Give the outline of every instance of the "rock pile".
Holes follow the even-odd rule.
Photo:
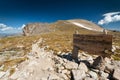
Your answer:
[[[103,59],[102,57],[98,56],[89,55],[84,52],[80,52],[78,56],[79,60],[77,62],[71,58],[71,53],[64,53],[57,55],[54,54],[54,51],[49,51],[49,52],[44,50],[44,48],[40,48],[39,45],[42,41],[43,40],[39,40],[38,42],[32,45],[32,51],[28,54],[25,56],[29,58],[25,61],[19,64],[12,67],[13,68],[15,69],[11,75],[10,73],[12,72],[9,70],[5,71],[7,72],[1,71],[0,72],[0,80],[114,80],[120,80],[120,75],[119,77],[120,71],[120,61],[115,61],[108,58]],[[2,66],[0,67],[1,69],[2,67]]]

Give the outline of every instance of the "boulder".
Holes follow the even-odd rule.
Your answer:
[[[119,80],[120,80],[120,68],[115,68],[114,70],[113,77],[114,79]]]
[[[96,73],[92,71],[90,71],[89,74],[93,79],[97,80],[98,78],[98,77],[97,73]]]
[[[100,71],[100,76],[105,79],[107,79],[109,75],[110,74],[103,72],[105,71]]]
[[[90,57],[87,57],[87,61],[89,62],[90,66],[93,64],[94,60],[93,60],[92,56],[88,56]]]
[[[81,80],[85,78],[86,76],[85,71],[83,70],[72,70],[73,80]]]
[[[112,73],[114,69],[114,65],[106,64],[105,67],[105,72],[108,73]]]
[[[86,63],[81,62],[79,66],[78,67],[79,70],[84,70],[86,73],[88,70],[88,69],[86,65],[84,64]]]
[[[104,60],[102,56],[99,56],[95,59],[94,60],[92,67],[96,69],[104,71],[105,67],[104,62]]]

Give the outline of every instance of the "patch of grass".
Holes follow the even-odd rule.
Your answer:
[[[0,65],[4,65],[3,70],[1,71],[6,71],[7,70],[11,67],[20,63],[28,59],[27,57],[23,57],[25,58],[20,58],[9,60],[5,61],[0,63]]]
[[[15,72],[15,68],[11,68],[10,71],[10,75],[8,76],[10,76]]]
[[[120,62],[120,54],[115,54],[111,56],[113,57],[112,58],[115,60],[119,60]]]
[[[57,33],[43,34],[41,36],[45,41],[44,40],[43,45],[48,45],[49,46],[48,50],[54,50],[56,52],[60,52],[58,51],[65,52],[70,51],[72,48],[72,35],[69,33],[65,34],[67,33],[63,33],[57,32]]]
[[[66,24],[68,25],[62,24],[64,22],[59,23],[61,22],[54,24],[56,25],[51,25],[51,27],[49,28],[54,29],[52,32],[44,33],[38,35],[26,36],[12,37],[8,37],[0,39],[0,44],[1,44],[0,48],[0,52],[15,50],[13,51],[19,51],[23,50],[23,54],[26,55],[26,53],[29,53],[31,49],[32,44],[36,42],[41,38],[43,38],[43,40],[44,40],[42,44],[40,44],[40,47],[49,46],[46,50],[52,50],[56,52],[54,53],[63,52],[68,52],[72,51],[73,45],[72,47],[73,41],[73,35],[75,32],[77,30],[79,34],[103,34],[103,33],[87,30],[83,28],[77,27],[73,25],[69,24],[71,25]],[[114,36],[113,40],[114,44],[120,46],[120,32],[110,32],[107,34],[112,34]],[[20,48],[16,46],[21,45],[24,47],[22,48]]]
[[[45,41],[44,40],[43,45],[48,45],[49,46],[48,50],[52,50],[56,52],[54,53],[60,52],[58,51],[64,52],[68,52],[72,51],[73,47],[73,34],[75,33],[71,32],[66,32],[68,31],[64,32],[58,32],[60,31],[56,32],[53,32],[45,34],[42,34],[41,36]]]
[[[17,37],[19,36],[13,37],[8,37],[0,39],[0,44],[1,44],[0,48],[0,52],[9,51],[13,50],[16,51],[21,51],[21,49],[25,51],[25,52],[29,52],[31,48],[31,45],[41,37],[38,35],[34,36],[21,36]],[[23,47],[24,48],[20,48],[17,46],[22,45]]]

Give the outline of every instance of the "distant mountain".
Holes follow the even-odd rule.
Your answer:
[[[23,29],[23,34],[27,36],[29,35],[33,35],[42,33],[53,32],[60,32],[58,31],[66,32],[70,32],[75,33],[73,32],[78,31],[80,33],[96,33],[94,32],[98,33],[103,31],[103,28],[89,21],[80,19],[75,19],[71,20],[60,20],[56,22],[52,23],[31,23],[26,25]]]
[[[0,37],[4,37],[13,36],[19,36],[23,34],[20,33],[0,33]]]

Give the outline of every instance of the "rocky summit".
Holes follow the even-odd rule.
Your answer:
[[[114,61],[114,60],[109,58],[105,58],[103,62],[103,60],[100,56],[90,55],[85,52],[79,52],[78,62],[76,62],[72,59],[71,54],[71,52],[66,53],[62,53],[58,55],[55,54],[54,51],[46,51],[45,48],[47,47],[39,47],[39,46],[43,41],[43,39],[38,39],[40,40],[33,44],[32,44],[31,48],[32,50],[28,54],[21,58],[28,57],[22,63],[20,62],[19,64],[15,64],[7,69],[5,72],[4,69],[5,64],[1,65],[0,70],[0,80],[114,80],[119,80],[120,78],[119,76],[120,72],[120,61]],[[96,64],[97,61],[100,64]],[[9,64],[8,66],[10,66]]]
[[[110,52],[106,50],[105,52],[109,54],[109,53],[112,54],[108,57],[103,57],[97,54],[96,55],[85,51],[79,50],[78,53],[78,58],[77,60],[72,58],[73,42],[73,35],[75,32],[79,34],[87,34],[91,35],[94,34],[98,34],[107,35],[104,33],[104,29],[91,22],[86,20],[76,19],[74,20],[60,20],[54,23],[34,23],[26,24],[26,25],[23,29],[23,34],[26,36],[12,36],[1,38],[0,39],[0,80],[120,80],[120,75],[119,77],[120,71],[120,32],[113,31],[107,30],[106,34],[109,34],[113,36],[112,44],[112,48],[111,52]],[[88,45],[92,47],[92,44]],[[89,46],[87,46],[83,48],[87,48]]]

